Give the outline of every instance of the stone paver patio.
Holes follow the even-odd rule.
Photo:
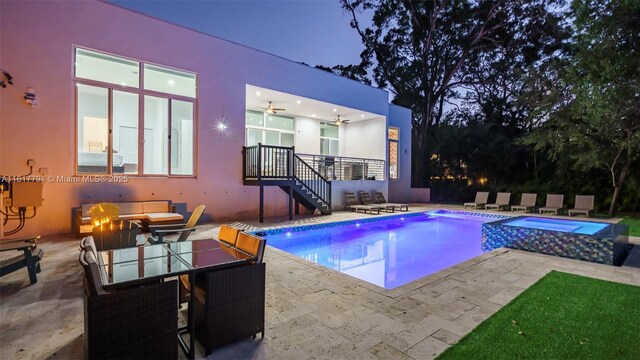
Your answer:
[[[209,357],[213,359],[426,359],[436,356],[551,270],[556,270],[640,286],[640,269],[609,266],[507,249],[498,249],[395,289],[387,290],[312,263],[268,246],[264,257],[267,264],[266,330],[264,339],[247,339],[217,350]],[[77,359],[83,356],[82,270],[77,262],[77,240],[67,236],[52,236],[44,239],[40,245],[46,252],[37,284],[29,286],[25,270],[0,278],[0,359]],[[298,220],[293,223],[308,223],[340,220],[366,216],[349,213],[336,213],[332,216]],[[208,237],[218,232],[206,224],[196,237]]]

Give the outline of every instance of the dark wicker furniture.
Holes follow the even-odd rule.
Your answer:
[[[93,228],[92,235],[97,251],[111,250],[137,246],[136,238],[138,233],[139,226],[135,223],[125,220],[117,220],[100,225]]]
[[[240,339],[260,333],[264,336],[265,302],[265,278],[266,268],[264,262],[197,274],[196,283],[204,292],[196,292],[195,301],[193,301],[196,324],[196,337],[205,348],[205,354],[209,355],[214,348]]]
[[[82,251],[81,262],[85,268],[84,323],[85,357],[89,359],[178,359],[177,331],[177,281],[155,282],[109,292],[103,288],[97,264],[93,258],[93,254]]]

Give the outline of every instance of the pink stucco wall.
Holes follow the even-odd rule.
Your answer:
[[[164,199],[186,204],[189,211],[201,203],[207,205],[206,218],[212,220],[255,218],[258,213],[258,188],[242,186],[242,147],[244,139],[245,84],[256,85],[387,116],[389,111],[387,92],[277,57],[167,23],[108,4],[94,1],[77,1],[13,2],[1,1],[0,6],[0,65],[15,77],[15,85],[0,90],[0,175],[17,175],[25,173],[27,159],[36,159],[35,171],[46,166],[51,176],[72,176],[74,172],[75,133],[73,67],[73,47],[80,46],[190,71],[198,74],[196,177],[178,179],[162,177],[130,177],[127,184],[71,184],[47,182],[44,187],[44,203],[35,219],[29,221],[21,234],[70,232],[72,208],[88,202]],[[277,188],[266,190],[267,216],[286,214],[286,194]],[[33,110],[24,103],[22,96],[28,87],[36,88],[39,105]],[[223,114],[230,123],[228,134],[221,134],[214,130],[214,120]]]

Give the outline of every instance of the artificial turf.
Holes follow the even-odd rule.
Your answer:
[[[438,359],[640,359],[640,287],[604,281],[560,272],[552,271],[484,322],[439,356]]]
[[[629,235],[631,236],[640,237],[640,218],[626,218],[621,221],[622,224],[625,224],[629,226]]]

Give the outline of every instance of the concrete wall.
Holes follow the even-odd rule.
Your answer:
[[[389,106],[389,116],[388,127],[395,127],[399,129],[398,155],[399,169],[399,176],[398,180],[389,180],[389,197],[387,200],[391,202],[406,202],[417,201],[411,191],[411,128],[411,110],[391,104]]]
[[[345,210],[345,201],[344,192],[353,192],[360,201],[360,198],[357,192],[364,191],[369,192],[373,199],[373,192],[378,191],[383,193],[387,198],[387,181],[331,181],[332,190],[332,209],[336,211]]]
[[[15,2],[1,1],[0,6],[0,65],[15,76],[15,85],[0,91],[0,175],[18,175],[27,172],[26,159],[36,159],[35,170],[45,166],[53,177],[74,175],[76,125],[73,74],[73,48],[79,46],[198,73],[196,113],[196,132],[195,177],[178,178],[130,176],[126,184],[108,183],[70,184],[54,180],[44,184],[44,203],[35,219],[29,220],[22,234],[67,232],[71,230],[71,209],[85,202],[166,199],[183,204],[187,212],[201,203],[207,206],[204,220],[256,218],[258,214],[258,187],[242,186],[242,146],[244,142],[244,120],[246,83],[387,116],[388,110],[388,92],[287,60],[97,1],[67,2]],[[265,192],[266,216],[287,214],[287,197],[279,188],[270,188]],[[28,87],[36,88],[39,105],[34,110],[26,106],[22,97]],[[230,124],[225,134],[215,130],[215,119],[224,115]]]

